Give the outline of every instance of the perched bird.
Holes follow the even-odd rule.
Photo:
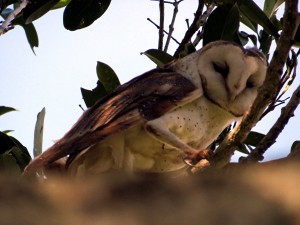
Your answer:
[[[224,41],[217,41],[208,44],[200,50],[185,57],[174,61],[162,68],[149,71],[120,86],[110,94],[100,100],[83,114],[78,121],[64,137],[35,159],[25,168],[24,173],[29,173],[50,165],[60,158],[69,155],[65,168],[71,175],[92,174],[118,170],[146,173],[158,173],[176,171],[187,167],[184,158],[205,157],[205,152],[200,150],[206,149],[229,124],[240,119],[250,107],[257,95],[258,88],[264,83],[267,65],[264,56],[256,48],[245,49],[235,43]]]

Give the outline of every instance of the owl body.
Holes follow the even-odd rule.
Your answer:
[[[72,175],[85,174],[94,174],[117,170],[123,170],[137,172],[158,173],[175,171],[182,169],[187,166],[183,159],[183,155],[181,150],[169,144],[166,144],[162,141],[149,133],[145,128],[147,121],[142,121],[134,126],[133,126],[115,136],[109,138],[95,145],[78,155],[69,166],[69,170]],[[195,149],[205,149],[215,140],[225,127],[229,125],[230,123],[239,119],[227,111],[212,103],[204,97],[202,97],[192,102],[177,108],[171,112],[150,122],[160,124],[175,135],[181,138],[181,141]]]
[[[64,156],[69,155],[66,168],[73,175],[121,170],[149,173],[160,173],[180,170],[186,166],[184,159],[193,157],[213,142],[226,126],[242,117],[248,111],[256,97],[258,89],[264,82],[267,67],[264,56],[256,49],[245,49],[233,43],[224,41],[218,41],[209,44],[200,50],[188,56],[173,62],[160,69],[155,69],[145,73],[122,85],[109,95],[99,100],[92,108],[88,109],[66,135],[28,165],[24,172],[29,173],[50,165]]]

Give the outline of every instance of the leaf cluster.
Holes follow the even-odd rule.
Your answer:
[[[30,0],[22,12],[15,16],[14,20],[10,23],[10,29],[17,25],[21,26],[25,31],[28,42],[34,53],[34,47],[38,47],[39,42],[37,33],[35,28],[32,22],[38,19],[43,16],[51,10],[59,9],[64,7],[63,22],[64,27],[69,30],[72,31],[88,27],[96,20],[102,16],[110,5],[111,0]],[[18,0],[0,0],[0,15],[6,20],[10,14],[14,14],[14,10],[20,5]],[[21,0],[26,1],[28,0]]]
[[[12,175],[21,175],[22,172],[27,164],[31,161],[31,157],[26,147],[21,144],[17,139],[7,134],[11,132],[11,130],[8,130],[4,131],[0,131],[0,172],[11,176]],[[9,112],[16,111],[14,108],[4,106],[0,106],[0,116],[4,115],[4,114]]]

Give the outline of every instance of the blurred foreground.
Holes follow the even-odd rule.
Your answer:
[[[298,162],[286,164],[258,166],[243,168],[234,168],[224,172],[207,172],[189,177],[181,177],[174,179],[163,177],[151,177],[128,176],[123,174],[92,177],[74,180],[64,177],[52,177],[42,183],[25,179],[14,180],[0,175],[1,188],[0,197],[0,224],[7,225],[21,224],[26,225],[49,225],[57,224],[68,225],[87,224],[91,225],[98,224],[110,225],[125,224],[135,225],[139,224],[146,225],[162,224],[167,225],[181,224],[222,225],[239,224],[246,225],[250,224],[279,225],[300,224],[300,166]]]

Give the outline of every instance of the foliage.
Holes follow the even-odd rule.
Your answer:
[[[21,12],[20,14],[13,16],[15,17],[11,23],[11,27],[6,29],[11,29],[13,26],[18,25],[22,27],[25,31],[28,42],[34,53],[34,47],[38,47],[38,36],[34,26],[32,22],[38,19],[50,11],[60,8],[65,7],[63,18],[63,23],[65,28],[71,31],[73,31],[84,28],[89,26],[96,20],[102,16],[110,5],[111,0],[31,0]],[[0,0],[0,15],[5,19],[7,19],[9,14],[14,14],[14,10],[20,5],[18,0]],[[23,0],[21,1],[25,2],[28,0]]]
[[[184,37],[181,42],[177,42],[178,46],[177,51],[173,55],[167,52],[167,47],[169,43],[170,39],[174,39],[171,32],[174,25],[180,1],[174,0],[174,2],[165,2],[162,4],[171,4],[174,8],[174,12],[170,26],[170,31],[167,35],[167,40],[165,44],[165,48],[162,48],[163,34],[159,33],[159,47],[156,49],[151,49],[147,50],[142,53],[155,63],[158,67],[162,67],[179,57],[183,57],[195,51],[199,44],[205,45],[216,40],[223,40],[232,41],[244,46],[250,41],[268,57],[273,54],[270,50],[271,45],[277,43],[282,27],[282,18],[277,18],[277,9],[286,1],[282,0],[265,0],[263,10],[252,0],[243,0],[199,1],[199,6],[194,16],[194,20],[191,26],[188,27]],[[36,31],[32,22],[38,19],[50,11],[64,7],[63,23],[66,29],[73,31],[84,28],[90,25],[104,14],[110,5],[111,0],[33,0],[25,8],[12,22],[12,25],[19,25],[23,27],[26,33],[27,38],[31,48],[38,47],[38,36]],[[0,132],[0,151],[1,155],[0,168],[7,171],[18,171],[18,174],[30,160],[30,156],[26,148],[15,139],[4,132]],[[96,87],[91,90],[81,88],[82,96],[87,107],[91,107],[99,99],[112,92],[120,83],[116,74],[110,66],[102,62],[97,62],[96,70],[98,78]],[[296,75],[296,69],[298,53],[292,51],[287,61],[285,70],[282,74],[281,80],[281,84],[276,97],[263,114],[262,118],[276,107],[286,101],[281,99],[283,95],[293,82]],[[248,155],[263,139],[266,135],[251,131],[248,135],[243,144],[236,149]],[[19,4],[17,0],[0,0],[0,11],[1,15],[5,20],[17,8]],[[42,135],[44,115],[44,110],[39,115],[36,129],[35,138],[36,142],[35,147],[37,154],[41,151]],[[219,145],[234,126],[234,124],[224,130],[216,142],[212,144],[211,149]],[[294,40],[295,46],[300,45],[300,29],[299,26]],[[14,111],[14,108],[4,107],[0,107],[0,115],[10,111]],[[163,20],[161,20],[160,24],[155,26],[160,29],[164,27]],[[244,30],[245,26],[250,28],[251,32]],[[159,15],[163,16],[163,12]]]
[[[17,139],[9,135],[8,134],[9,131],[2,131],[4,132],[0,132],[0,171],[7,174],[12,175],[20,175],[27,164],[31,161],[31,157],[26,147],[21,144]],[[10,107],[7,107],[1,106],[2,112],[8,112],[14,110]]]

